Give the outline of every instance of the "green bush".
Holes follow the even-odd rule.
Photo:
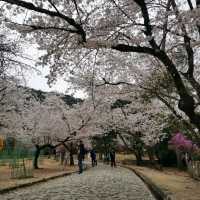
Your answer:
[[[192,155],[192,160],[196,161],[200,161],[200,152],[199,152],[197,153],[196,153]]]
[[[174,151],[169,149],[168,147],[168,143],[170,136],[169,134],[168,137],[167,137],[162,141],[156,145],[155,149],[155,153],[158,159],[159,164],[161,164],[163,166],[175,166],[177,162],[176,155]]]

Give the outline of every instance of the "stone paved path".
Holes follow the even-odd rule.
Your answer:
[[[141,180],[132,172],[126,169],[119,167],[113,169],[109,166],[105,165],[100,165],[100,166],[90,169],[86,171],[81,175],[77,174],[73,174],[73,175],[51,180],[47,182],[16,190],[6,194],[0,195],[0,200],[59,200],[156,200]]]

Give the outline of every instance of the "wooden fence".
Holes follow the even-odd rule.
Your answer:
[[[33,177],[32,160],[33,159],[28,160],[22,159],[13,159],[10,163],[11,174],[11,178],[18,178],[16,179],[24,178],[28,178]]]

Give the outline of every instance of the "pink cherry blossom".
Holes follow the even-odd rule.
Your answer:
[[[169,145],[176,149],[178,149],[184,151],[191,151],[197,148],[197,145],[195,144],[193,144],[193,142],[185,137],[182,133],[179,132],[177,133],[173,136],[169,142]]]

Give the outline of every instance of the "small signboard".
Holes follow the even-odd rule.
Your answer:
[[[1,136],[0,138],[0,151],[3,150],[4,146],[4,140]]]

